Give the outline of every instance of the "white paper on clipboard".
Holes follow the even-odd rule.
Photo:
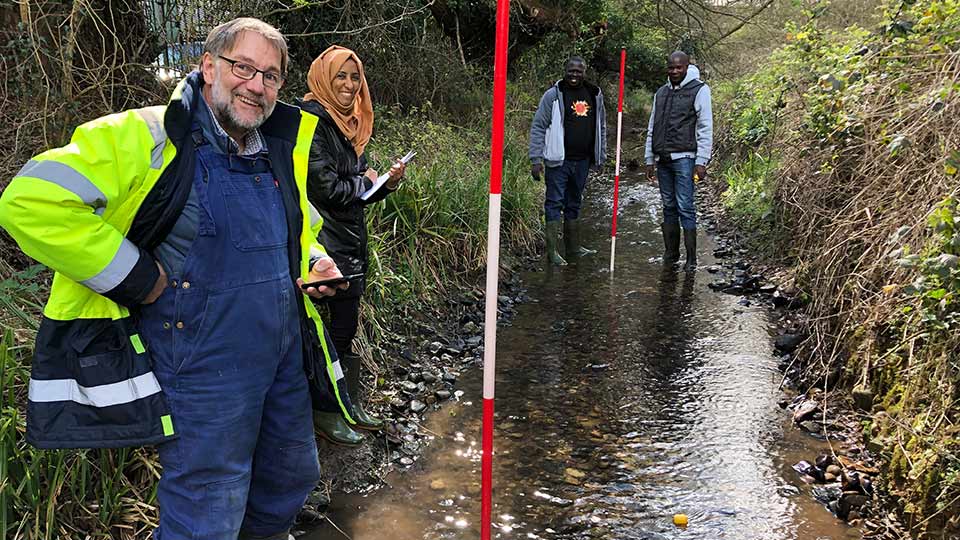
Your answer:
[[[362,194],[360,198],[365,201],[367,200],[385,184],[389,179],[389,172],[379,176],[378,178],[371,188]],[[399,160],[406,165],[417,153],[413,151],[410,151]]]

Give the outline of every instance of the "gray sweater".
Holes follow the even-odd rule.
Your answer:
[[[529,157],[532,164],[544,163],[548,167],[559,167],[563,162],[565,157],[564,142],[563,101],[560,86],[561,80],[556,83],[543,94],[530,127]],[[601,166],[606,158],[606,123],[602,92],[599,88],[584,82],[590,90],[595,90],[597,122],[593,161],[595,166]]]

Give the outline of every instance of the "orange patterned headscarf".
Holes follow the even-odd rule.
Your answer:
[[[305,101],[313,100],[319,102],[331,116],[343,134],[352,144],[358,157],[362,154],[372,134],[373,122],[373,111],[371,97],[364,73],[362,63],[354,51],[337,45],[333,45],[320,54],[312,63],[307,76],[307,82],[310,92],[303,97]],[[356,62],[360,76],[360,89],[356,96],[352,105],[344,107],[336,98],[332,82],[346,61],[351,59]]]

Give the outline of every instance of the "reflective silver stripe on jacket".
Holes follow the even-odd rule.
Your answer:
[[[124,238],[114,257],[108,265],[100,272],[96,275],[80,282],[82,284],[96,292],[101,294],[113,289],[123,281],[129,274],[139,259],[139,250],[133,243]]]
[[[313,228],[320,220],[321,222],[322,217],[318,210],[314,206],[313,204],[308,201],[307,203],[310,222],[310,227]]]
[[[105,208],[107,203],[107,197],[96,185],[85,176],[70,166],[59,161],[49,160],[41,161],[31,160],[15,176],[20,177],[31,177],[53,183],[69,191],[81,199],[83,203],[99,210]]]
[[[340,364],[339,359],[331,363],[333,368],[334,374],[334,381],[338,381],[344,378],[344,373]]]
[[[100,408],[128,403],[153,395],[161,391],[158,381],[152,371],[144,374],[121,382],[91,387],[85,387],[78,384],[76,380],[70,379],[42,380],[29,379],[28,399],[33,402],[40,403],[67,401]]]
[[[151,108],[142,108],[134,110],[146,123],[154,140],[155,144],[151,152],[151,168],[158,169],[163,165],[163,151],[168,140],[166,134],[163,122],[163,116],[157,109]]]

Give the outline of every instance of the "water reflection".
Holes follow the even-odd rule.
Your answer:
[[[763,310],[740,307],[734,297],[708,291],[709,274],[663,271],[657,258],[660,247],[653,188],[635,185],[624,199],[616,273],[607,273],[609,250],[562,269],[550,268],[523,276],[533,302],[520,306],[512,327],[501,329],[498,340],[493,527],[496,539],[799,539],[843,537],[846,528],[811,499],[781,488],[797,482],[789,466],[800,454],[811,455],[816,442],[785,428],[785,418],[776,406],[779,382]],[[480,372],[461,377],[464,399],[432,415],[426,428],[441,435],[412,470],[387,478],[393,488],[365,497],[335,496],[331,517],[342,533],[327,525],[309,534],[311,540],[351,537],[357,540],[408,539],[473,539],[479,537]],[[588,239],[599,248],[607,238],[605,226],[597,223]],[[690,525],[680,529],[671,522],[674,513],[686,513]],[[603,199],[594,199],[589,215],[602,215]],[[701,237],[702,253],[709,253],[711,243]]]

